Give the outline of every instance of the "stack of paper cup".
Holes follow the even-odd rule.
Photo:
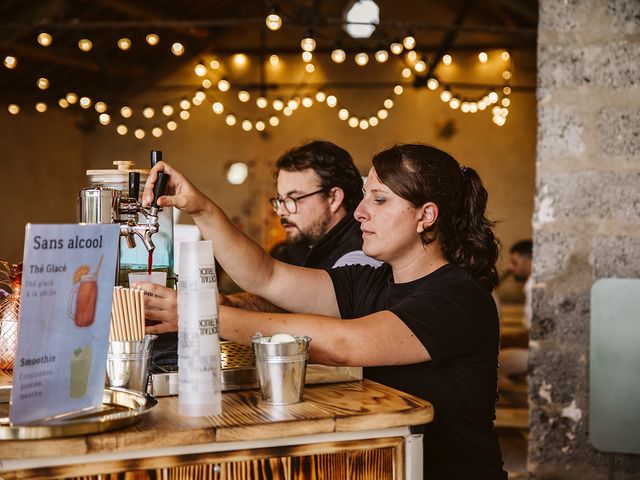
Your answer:
[[[221,414],[221,397],[220,346],[218,330],[218,314],[217,283],[212,242],[208,241],[181,242],[180,251],[181,255],[178,286],[178,311],[179,331],[178,335],[179,407],[179,414],[185,416],[203,416]]]

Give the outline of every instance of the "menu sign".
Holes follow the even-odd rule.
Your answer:
[[[13,375],[10,421],[14,424],[22,424],[102,406],[111,307],[120,226],[109,224],[81,225],[42,225],[28,224],[26,228],[17,352]]]

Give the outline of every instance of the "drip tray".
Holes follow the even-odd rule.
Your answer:
[[[258,387],[255,365],[255,358],[251,347],[227,341],[221,341],[221,383],[222,391],[244,390]],[[309,364],[307,368],[305,384],[329,383],[358,380],[362,380],[362,367],[337,367]],[[156,397],[178,395],[178,366],[156,366],[151,373],[151,389],[149,393]]]

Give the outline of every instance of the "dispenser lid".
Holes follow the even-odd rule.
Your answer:
[[[113,163],[118,169],[106,169],[86,170],[86,174],[93,185],[117,185],[121,187],[128,184],[128,174],[131,172],[139,172],[142,180],[149,174],[149,169],[140,169],[134,168],[134,162],[126,160],[113,161]]]

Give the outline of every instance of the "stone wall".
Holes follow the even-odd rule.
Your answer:
[[[640,277],[640,93],[640,3],[636,0],[541,0],[538,53],[538,124],[536,196],[534,214],[534,281],[529,390],[530,416],[529,470],[534,479],[607,479],[612,467],[616,480],[640,478],[640,455],[610,454],[596,450],[588,440],[589,400],[588,396],[589,354],[590,287],[600,277]]]

